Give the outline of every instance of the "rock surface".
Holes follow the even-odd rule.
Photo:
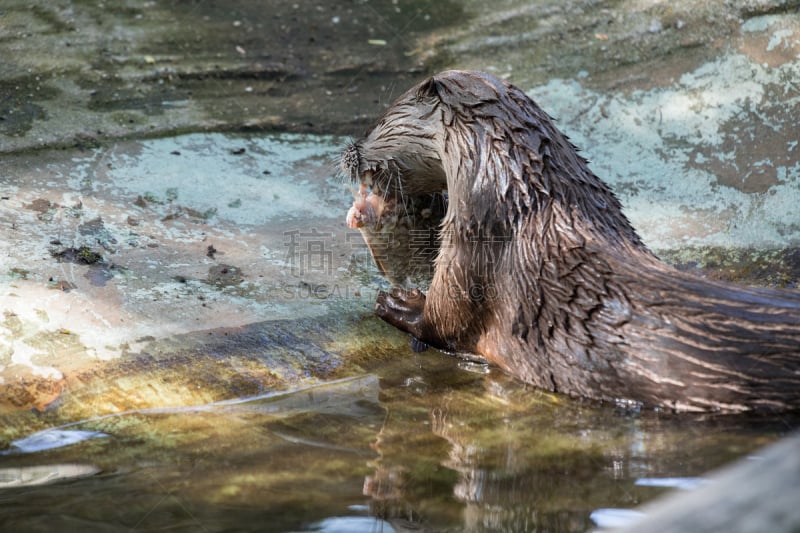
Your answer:
[[[800,163],[796,117],[800,115],[800,2],[790,1],[705,2],[584,1],[506,2],[259,2],[240,0],[212,5],[129,0],[120,10],[81,0],[6,2],[0,10],[0,198],[0,418],[0,446],[50,423],[151,406],[193,405],[355,374],[387,357],[407,355],[406,338],[371,317],[374,295],[381,282],[357,232],[345,228],[344,217],[353,195],[336,175],[336,156],[347,135],[357,136],[401,92],[423,77],[442,68],[476,68],[504,76],[526,90],[546,109],[593,163],[594,171],[612,184],[647,243],[671,262],[725,279],[797,288],[800,260]]]

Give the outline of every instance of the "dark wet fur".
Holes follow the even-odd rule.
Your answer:
[[[800,407],[800,292],[749,288],[715,282],[677,271],[657,259],[643,244],[623,213],[619,201],[542,110],[519,89],[483,73],[451,71],[434,76],[402,95],[363,139],[348,146],[342,158],[343,171],[357,181],[367,169],[375,172],[377,186],[387,194],[402,195],[449,191],[449,208],[442,222],[442,242],[428,296],[416,291],[396,291],[378,296],[377,312],[383,319],[412,334],[419,341],[448,351],[477,353],[525,381],[545,389],[606,400],[626,399],[684,410],[794,409]]]

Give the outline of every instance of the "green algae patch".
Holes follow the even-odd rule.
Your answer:
[[[71,247],[52,252],[51,255],[59,261],[68,262],[85,265],[92,265],[103,262],[103,256],[86,246],[82,246],[77,248]]]
[[[682,270],[691,270],[712,278],[736,283],[787,288],[797,288],[800,284],[800,249],[794,248],[770,249],[710,247],[688,247],[678,250],[657,251],[659,257]]]
[[[30,274],[30,271],[26,269],[17,267],[14,267],[8,270],[11,277],[17,279],[26,280]]]
[[[214,287],[221,288],[240,285],[245,280],[244,275],[241,269],[231,265],[221,264],[210,267],[206,282]]]
[[[333,340],[339,334],[357,336],[365,334],[353,320],[337,312],[322,317],[285,321],[269,321],[232,328],[220,328],[161,339],[142,339],[135,350],[128,346],[121,358],[68,367],[56,354],[86,351],[78,336],[62,330],[24,335],[27,327],[17,316],[7,316],[4,325],[17,338],[24,338],[33,355],[29,363],[57,365],[63,370],[47,376],[32,374],[3,385],[5,393],[0,415],[12,415],[15,411],[34,408],[40,411],[48,410],[54,420],[71,420],[146,408],[187,406],[258,395],[325,380],[361,374],[368,362],[373,365],[392,354],[384,347],[381,354],[373,352],[354,357],[345,350],[332,352]],[[36,419],[25,422],[21,414],[14,425],[16,434],[29,431]],[[377,322],[374,317],[366,322]]]

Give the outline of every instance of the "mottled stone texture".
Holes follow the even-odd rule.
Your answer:
[[[96,1],[9,1],[0,10],[0,307],[0,414],[14,418],[0,444],[38,425],[29,409],[71,419],[145,406],[184,405],[272,390],[353,372],[405,346],[405,339],[372,318],[373,297],[382,282],[358,233],[347,229],[343,220],[352,195],[335,175],[336,156],[346,137],[286,135],[279,132],[359,136],[395,97],[430,73],[445,68],[474,68],[508,78],[535,98],[592,162],[592,170],[611,184],[646,243],[672,262],[722,278],[789,287],[797,286],[800,183],[796,124],[800,103],[800,23],[796,2],[551,2],[362,2],[150,2],[130,0],[112,9]]]

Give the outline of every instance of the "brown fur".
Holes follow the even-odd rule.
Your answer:
[[[513,86],[481,72],[448,71],[432,77],[399,97],[365,138],[348,147],[342,158],[343,169],[357,180],[368,171],[374,178],[374,189],[399,197],[448,191],[449,205],[441,229],[442,240],[429,293],[396,289],[379,295],[376,311],[380,317],[426,343],[448,351],[476,353],[526,382],[550,390],[608,400],[626,399],[684,410],[792,409],[800,407],[800,293],[739,287],[710,281],[677,271],[658,260],[642,243],[609,187],[589,170],[587,163],[547,116],[529,97]]]

